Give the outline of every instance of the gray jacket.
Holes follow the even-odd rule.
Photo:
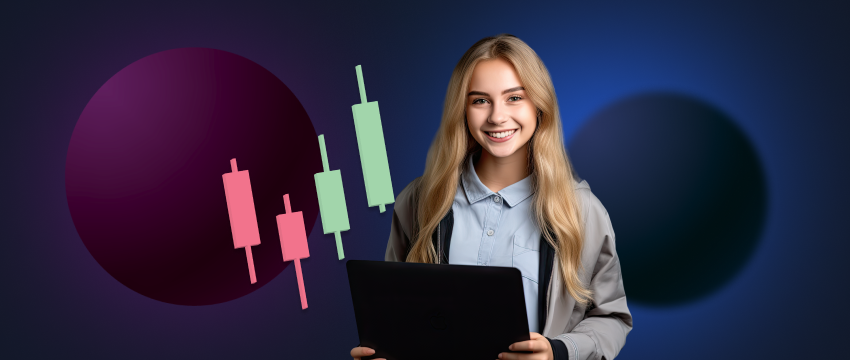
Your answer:
[[[584,244],[581,257],[584,270],[580,275],[581,279],[593,292],[592,304],[585,306],[578,304],[566,291],[559,270],[559,262],[550,245],[541,237],[539,294],[548,294],[539,298],[539,322],[543,327],[542,335],[549,338],[556,359],[613,359],[624,346],[626,337],[633,327],[631,315],[627,305],[618,256],[615,249],[615,237],[609,217],[601,202],[593,195],[586,180],[573,185],[581,205],[585,228]],[[411,246],[410,236],[414,222],[415,192],[421,177],[415,179],[403,189],[396,199],[388,244],[385,257],[386,261],[404,261]],[[447,263],[453,222],[451,209],[442,220],[432,236],[432,240],[438,250],[440,263]]]

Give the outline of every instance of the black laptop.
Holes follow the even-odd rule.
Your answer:
[[[376,353],[363,359],[385,358],[391,360],[442,359],[496,359],[500,352],[509,352],[508,347],[513,343],[530,339],[521,274],[517,268],[499,267],[350,260],[346,264],[360,342],[360,345],[374,349]]]

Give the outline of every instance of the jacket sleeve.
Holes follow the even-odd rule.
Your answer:
[[[626,337],[633,327],[632,317],[627,306],[620,265],[615,246],[615,237],[608,213],[596,197],[587,191],[589,196],[582,196],[587,205],[585,216],[585,244],[591,246],[602,243],[596,259],[581,259],[587,263],[594,263],[589,288],[593,292],[592,303],[588,306],[583,319],[568,333],[554,337],[564,342],[570,360],[577,359],[610,360],[617,356],[625,343]]]
[[[420,178],[416,178],[403,189],[397,197],[394,206],[390,233],[385,256],[385,261],[404,262],[411,242],[410,236],[412,233],[414,197],[416,188]]]

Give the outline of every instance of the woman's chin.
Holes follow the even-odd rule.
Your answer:
[[[494,157],[501,158],[506,158],[511,156],[516,153],[516,149],[508,144],[504,144],[500,146],[488,146],[484,147],[489,154]]]

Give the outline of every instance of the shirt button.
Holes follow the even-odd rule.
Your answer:
[[[488,236],[492,236],[494,234],[494,230],[491,229],[487,231]]]
[[[494,196],[494,200],[496,203],[500,203],[501,199],[501,197],[497,196],[495,198]]]

